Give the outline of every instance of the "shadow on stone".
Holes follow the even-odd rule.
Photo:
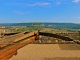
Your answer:
[[[63,50],[80,50],[80,44],[59,44],[60,49]]]
[[[80,60],[80,58],[76,57],[57,57],[53,58],[44,58],[44,60]]]

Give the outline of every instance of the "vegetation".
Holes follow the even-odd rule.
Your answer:
[[[15,32],[20,32],[29,31],[40,30],[44,27],[38,26],[31,26],[29,27],[25,27],[17,29],[13,28],[12,30]]]
[[[70,23],[9,23],[1,24],[0,22],[0,25],[5,26],[42,26],[46,27],[50,28],[48,27],[53,28],[63,28],[76,29],[80,29],[80,24]]]

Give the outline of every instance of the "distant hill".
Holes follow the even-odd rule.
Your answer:
[[[37,26],[35,25],[40,26],[48,27],[55,28],[69,28],[76,29],[80,29],[80,24],[70,23],[0,23],[0,26],[33,26],[33,25]]]

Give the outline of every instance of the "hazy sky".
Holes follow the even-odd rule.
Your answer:
[[[22,22],[69,22],[80,23],[80,0],[0,0],[0,23],[13,23],[17,22],[15,23]]]

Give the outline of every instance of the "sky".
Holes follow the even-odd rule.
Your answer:
[[[56,22],[59,23],[57,22],[62,23],[80,23],[80,0],[0,0],[0,23],[19,23],[34,22],[54,22],[52,23]]]

